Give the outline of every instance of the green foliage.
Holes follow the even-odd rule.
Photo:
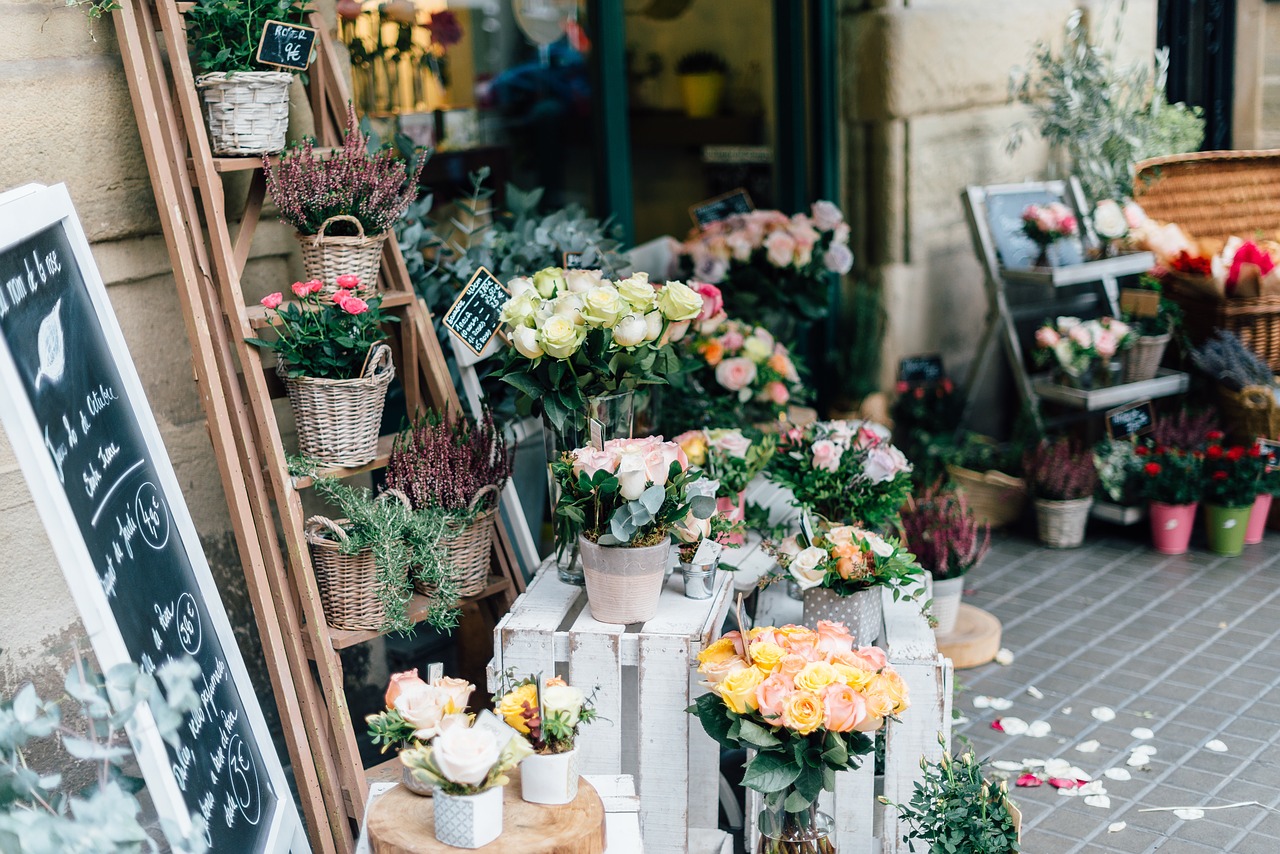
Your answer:
[[[967,431],[958,443],[944,451],[946,463],[981,473],[992,471],[998,471],[1013,477],[1020,477],[1023,472],[1022,460],[1027,446],[1024,439],[1016,437],[1009,442],[999,443],[989,437]]]
[[[196,5],[186,13],[188,49],[195,73],[280,70],[274,67],[263,67],[254,61],[257,47],[267,21],[273,20],[293,24],[304,24],[311,0],[197,0]]]
[[[317,290],[296,301],[290,301],[274,309],[277,320],[271,324],[278,337],[271,340],[256,338],[246,339],[250,344],[275,353],[290,377],[308,377],[341,380],[357,378],[362,375],[373,346],[384,339],[383,324],[399,322],[399,318],[382,313],[380,295],[367,300],[345,299],[340,303],[321,297]]]
[[[416,727],[404,719],[397,709],[391,708],[378,713],[367,715],[366,720],[372,745],[381,745],[380,753],[384,753],[393,746],[406,745],[413,737]]]
[[[846,289],[846,298],[843,302],[841,346],[836,349],[835,366],[840,375],[841,390],[852,401],[860,401],[878,390],[882,358],[882,347],[887,317],[880,288],[867,282],[855,280]]]
[[[66,697],[76,702],[87,729],[82,733],[63,725],[62,699],[47,701],[39,697],[33,685],[25,684],[11,700],[0,702],[0,850],[17,854],[133,854],[165,850],[140,823],[142,806],[134,795],[144,787],[142,781],[125,773],[124,764],[133,756],[123,729],[145,703],[150,709],[160,735],[171,745],[179,746],[182,715],[200,703],[192,684],[200,669],[190,658],[165,662],[156,672],[164,691],[152,676],[131,663],[116,665],[104,676],[91,671],[79,660],[64,678]],[[28,766],[25,754],[33,741],[58,736],[71,759],[96,763],[96,780],[85,790],[71,795],[60,791],[61,774],[42,776]],[[193,813],[191,833],[184,838],[175,828],[164,827],[173,851],[183,854],[202,854],[206,849],[203,817]]]
[[[1146,499],[1172,505],[1183,505],[1198,502],[1203,488],[1202,453],[1191,449],[1172,448],[1156,445],[1154,447],[1142,446],[1136,450],[1139,454],[1137,494]]]
[[[105,14],[120,8],[119,0],[65,0],[65,6],[70,7],[80,7],[91,20],[99,19]]]

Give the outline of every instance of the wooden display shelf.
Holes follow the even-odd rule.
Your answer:
[[[396,308],[412,304],[418,298],[414,292],[408,291],[378,290],[375,295],[382,298],[381,308],[386,309]],[[245,313],[250,323],[254,329],[262,329],[271,325],[268,315],[268,310],[260,304],[254,304],[245,308]]]
[[[1125,506],[1107,501],[1100,501],[1096,500],[1089,511],[1092,517],[1116,524],[1128,526],[1139,523],[1147,517],[1147,509],[1145,505],[1133,506]]]
[[[1052,286],[1059,287],[1093,283],[1105,277],[1117,277],[1140,274],[1149,270],[1155,265],[1155,256],[1149,252],[1135,252],[1104,259],[1054,267],[1000,268],[1001,275],[1009,283]]]
[[[325,477],[333,477],[346,478],[384,468],[388,463],[390,454],[396,438],[396,434],[390,434],[379,437],[376,457],[371,461],[361,466],[351,467],[328,467],[317,469],[314,475],[293,477],[293,485],[295,490],[301,490],[312,486],[316,480]]]
[[[1136,401],[1166,397],[1185,392],[1189,384],[1188,374],[1161,367],[1155,378],[1139,382],[1125,383],[1088,390],[1074,388],[1054,382],[1049,374],[1036,375],[1032,380],[1035,391],[1042,400],[1054,402],[1066,406],[1091,412],[1104,410]]]
[[[328,632],[333,649],[340,650],[366,642],[382,636],[383,632],[376,630],[343,630],[330,628]],[[511,581],[499,575],[490,575],[487,586],[478,594],[460,598],[459,604],[482,601],[491,597],[511,591]],[[428,597],[415,593],[406,606],[406,617],[416,625],[426,619],[430,607]],[[309,654],[314,655],[310,649]]]

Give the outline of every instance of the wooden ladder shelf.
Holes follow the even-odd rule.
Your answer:
[[[353,821],[362,821],[370,779],[399,777],[396,759],[370,770],[363,767],[344,690],[340,650],[375,639],[379,632],[339,631],[327,626],[303,528],[305,520],[301,494],[314,479],[291,477],[272,403],[284,390],[259,350],[244,341],[268,323],[264,308],[246,301],[242,280],[267,193],[261,158],[213,157],[187,52],[183,13],[192,4],[168,0],[124,0],[114,16],[127,77],[193,353],[194,371],[230,510],[250,596],[312,844],[318,852],[354,851]],[[384,248],[380,278],[384,309],[400,319],[390,339],[409,414],[426,405],[462,412],[426,305],[416,295],[394,238]],[[323,17],[313,12],[309,24],[318,30],[317,56],[309,71],[308,94],[319,146],[340,146],[349,97]],[[474,614],[494,624],[525,586],[505,529],[499,524],[494,568],[485,591],[464,601],[464,629]],[[244,171],[250,174],[246,204],[233,237],[222,175]],[[376,461],[356,469],[329,469],[317,473],[347,478],[386,466],[393,436],[382,436]],[[417,596],[408,608],[415,623],[425,617],[425,602]],[[477,649],[478,661],[488,660],[489,651]]]

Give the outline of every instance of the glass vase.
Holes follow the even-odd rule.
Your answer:
[[[797,813],[788,812],[781,808],[764,807],[759,816],[760,839],[755,854],[835,854],[834,825],[830,816],[817,810],[816,803],[805,810]]]
[[[588,398],[586,411],[571,413],[561,430],[557,430],[543,413],[544,438],[549,484],[549,496],[553,518],[559,491],[551,472],[551,464],[566,452],[591,445],[594,438],[600,442],[621,438],[630,438],[633,434],[635,402],[635,391],[628,391]],[[582,567],[575,539],[570,545],[557,543],[558,575],[562,581],[580,586],[585,584]]]

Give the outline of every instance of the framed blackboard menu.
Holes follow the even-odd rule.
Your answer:
[[[696,227],[703,228],[734,215],[748,213],[754,210],[754,205],[746,190],[740,188],[690,207],[690,214]]]
[[[500,327],[499,315],[510,294],[504,285],[485,268],[481,267],[476,272],[442,319],[443,324],[471,350],[478,355],[484,350]]]
[[[1155,429],[1155,414],[1152,402],[1148,400],[1117,408],[1107,412],[1105,418],[1106,429],[1109,437],[1114,441],[1147,434]]]
[[[256,63],[288,70],[305,71],[311,62],[311,57],[317,34],[315,28],[275,21],[266,21],[255,56]]]
[[[171,658],[191,656],[201,670],[194,686],[202,703],[184,718],[178,749],[163,742],[148,711],[143,711],[129,732],[150,795],[160,815],[186,833],[193,813],[204,816],[207,840],[213,852],[309,851],[280,763],[165,448],[65,186],[29,186],[0,196],[0,415],[103,670],[130,660],[150,672]]]
[[[988,223],[1000,263],[1003,267],[1011,269],[1024,269],[1033,267],[1039,253],[1037,245],[1023,233],[1022,212],[1030,205],[1045,205],[1055,202],[1071,205],[1063,194],[1046,187],[1032,184],[1032,188],[988,193],[986,200]],[[1048,251],[1054,266],[1065,266],[1082,263],[1085,259],[1083,244],[1078,236],[1057,241]]]
[[[904,357],[899,361],[898,380],[912,386],[938,382],[945,378],[944,364],[941,354],[934,353]]]

